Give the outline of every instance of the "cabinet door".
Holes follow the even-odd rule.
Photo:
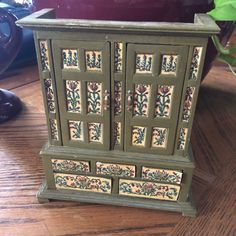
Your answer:
[[[187,59],[188,47],[182,46],[128,44],[127,56],[126,89],[125,139],[125,150],[130,151],[152,153],[169,154],[173,154],[174,143],[182,89],[185,73],[186,63]]]
[[[110,47],[109,43],[104,43],[76,41],[71,41],[55,40],[52,42],[53,46],[53,55],[58,93],[59,106],[63,145],[85,148],[105,149],[109,149],[110,145],[110,112],[109,110],[110,102]]]

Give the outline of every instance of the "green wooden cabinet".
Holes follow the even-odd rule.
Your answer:
[[[54,10],[46,9],[35,13],[19,21],[18,24],[33,29],[36,47],[46,115],[48,125],[49,141],[41,150],[46,179],[37,195],[40,201],[51,199],[74,200],[89,202],[123,205],[177,211],[190,216],[195,216],[196,210],[192,200],[190,190],[194,166],[193,157],[189,142],[208,37],[217,33],[219,29],[207,15],[202,14],[196,15],[194,23],[183,23],[123,22],[55,19]]]

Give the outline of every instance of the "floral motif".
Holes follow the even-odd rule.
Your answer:
[[[49,119],[50,128],[51,132],[51,138],[54,140],[58,140],[59,138],[58,133],[57,120],[55,119]]]
[[[202,47],[194,47],[192,61],[190,67],[190,74],[189,79],[192,80],[196,80],[198,76],[199,69],[200,63],[202,52]]]
[[[56,173],[54,174],[55,184],[57,189],[68,189],[84,191],[98,192],[102,193],[106,193],[110,194],[111,192],[111,180],[109,179],[97,177],[80,175],[62,174]]]
[[[118,42],[115,42],[114,45],[114,71],[117,72],[121,72],[122,70],[122,56],[123,48],[123,44]]]
[[[83,122],[81,121],[68,121],[69,126],[70,138],[72,140],[77,140],[82,141],[84,140],[83,131]]]
[[[86,67],[88,71],[101,71],[102,69],[102,55],[101,51],[86,51]]]
[[[106,163],[98,162],[96,164],[96,173],[98,174],[107,175],[116,176],[131,177],[135,177],[135,166],[131,165],[117,164]]]
[[[177,64],[178,60],[178,56],[176,55],[164,55],[163,54],[162,59],[161,74],[176,74]]]
[[[63,49],[62,52],[63,64],[63,68],[66,69],[79,69],[78,66],[78,51],[75,49]]]
[[[153,55],[149,54],[137,54],[136,57],[136,73],[151,73],[152,71],[152,63]]]
[[[184,150],[185,148],[187,133],[188,129],[186,128],[180,128],[180,134],[177,146],[178,151],[179,150]]]
[[[146,133],[146,129],[145,127],[133,126],[132,131],[132,145],[140,146],[144,146],[145,145]]]
[[[170,117],[171,105],[173,93],[174,86],[173,86],[162,85],[158,86],[158,89],[156,101],[156,108],[155,106],[156,113],[156,117],[167,118],[169,118]]]
[[[66,81],[66,91],[67,107],[67,111],[70,112],[80,113],[81,111],[81,92],[80,83],[79,81],[67,80]]]
[[[97,114],[101,114],[101,96],[102,98],[101,93],[102,87],[101,83],[91,82],[87,82],[87,97],[88,113]]]
[[[48,48],[47,41],[40,41],[40,49],[41,61],[42,69],[43,71],[50,70],[49,61]]]
[[[140,197],[150,198],[164,200],[176,201],[178,197],[180,188],[180,186],[168,184],[163,184],[150,182],[138,181],[130,180],[120,179],[119,186],[119,194],[123,195],[127,195],[131,196]]]
[[[135,86],[135,91],[133,107],[133,114],[136,116],[147,116],[148,114],[148,102],[150,94],[150,90],[151,86],[149,85],[144,85],[140,84]]]
[[[172,183],[175,184],[180,184],[181,182],[182,176],[182,172],[174,170],[159,169],[153,168],[143,167],[142,170],[142,178],[155,181]]]
[[[152,147],[166,148],[167,142],[167,128],[164,128],[154,127],[152,131]]]
[[[120,81],[114,81],[114,115],[117,115],[121,114],[122,108],[122,102],[121,104],[122,98],[122,82]]]
[[[114,144],[116,145],[120,145],[121,143],[121,122],[114,122]]]
[[[53,90],[52,81],[50,78],[48,78],[44,80],[44,85],[45,91],[47,102],[48,111],[54,113],[55,113],[55,105],[54,94]]]
[[[193,100],[194,93],[195,89],[194,87],[187,87],[185,97],[184,103],[183,110],[182,120],[186,122],[188,122],[190,117],[192,104]]]
[[[67,171],[84,172],[89,172],[89,162],[87,161],[80,161],[68,160],[52,159],[52,166],[54,171]]]
[[[103,133],[102,124],[100,123],[90,123],[88,124],[89,134],[89,141],[94,142],[98,142],[102,143],[103,137]]]

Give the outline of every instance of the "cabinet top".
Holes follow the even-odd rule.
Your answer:
[[[57,19],[55,13],[55,9],[43,9],[41,10],[21,19],[16,22],[17,25],[27,27],[36,30],[45,30],[56,31],[60,30],[71,31],[86,31],[90,30],[106,32],[119,33],[138,33],[145,34],[149,33],[153,34],[157,33],[170,34],[177,34],[202,35],[206,36],[215,34],[219,33],[220,29],[211,17],[206,14],[195,14],[194,23],[152,22],[143,22],[121,21],[97,20],[64,19]]]

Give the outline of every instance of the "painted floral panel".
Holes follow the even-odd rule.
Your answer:
[[[153,55],[151,54],[137,54],[136,57],[136,73],[152,73],[152,67]]]
[[[102,143],[103,141],[103,125],[100,123],[89,123],[88,125],[89,133],[88,131],[89,137],[89,141],[91,142],[95,142]]]
[[[177,149],[180,150],[184,150],[185,148],[187,135],[188,129],[186,128],[180,128],[180,135],[178,140]]]
[[[49,71],[50,69],[49,59],[49,55],[47,41],[45,40],[41,40],[40,42],[39,40],[40,52],[41,60],[42,70],[45,71]]]
[[[96,165],[96,173],[98,174],[114,176],[131,177],[135,177],[135,166],[131,165],[119,164],[115,164],[107,163],[97,162]]]
[[[114,69],[115,73],[120,72],[122,72],[122,60],[123,48],[123,44],[119,42],[115,42],[114,45]]]
[[[78,54],[78,50],[76,49],[63,49],[62,51],[63,67],[65,69],[79,69],[79,63]]]
[[[166,148],[167,144],[168,134],[168,130],[167,128],[153,127],[152,132],[152,147],[159,148]]]
[[[102,71],[102,52],[100,51],[87,51],[85,52],[86,58],[86,67],[87,71],[100,71],[98,72]]]
[[[173,94],[174,86],[163,85],[159,85],[158,88],[156,100],[155,109],[155,115],[156,117],[165,118],[169,118],[171,113],[172,100]]]
[[[47,102],[48,112],[53,113],[57,112],[56,111],[55,104],[55,100],[53,88],[52,83],[52,79],[48,78],[46,79],[44,79],[44,86],[46,97]]]
[[[134,126],[132,128],[132,145],[137,146],[145,146],[146,134],[147,127],[146,129],[146,127]]]
[[[120,145],[121,143],[121,122],[114,122],[114,144],[116,145]]]
[[[120,115],[122,111],[122,82],[120,81],[114,81],[114,115]]]
[[[66,88],[66,93],[67,107],[67,111],[70,112],[77,113],[81,113],[81,86],[80,81],[68,80],[67,79],[65,84]]]
[[[91,82],[87,82],[87,109],[88,113],[95,114],[101,114],[102,110],[102,83]]]
[[[57,140],[59,139],[58,132],[57,120],[55,119],[49,119],[50,129],[51,133],[51,137],[53,140]]]
[[[162,169],[154,168],[142,167],[142,178],[154,181],[165,182],[171,183],[174,184],[180,184],[181,182],[183,173],[179,171],[173,170]]]
[[[138,197],[150,198],[155,199],[163,200],[176,201],[178,198],[179,193],[180,189],[180,186],[168,184],[163,184],[151,182],[149,182],[130,180],[120,179],[119,184],[119,194],[122,195]]]
[[[133,115],[136,116],[148,116],[148,109],[149,99],[150,95],[151,85],[138,84],[136,85],[135,86],[135,90],[133,106]]]
[[[166,75],[176,75],[178,59],[178,56],[176,55],[162,55],[162,61],[161,70],[161,74]]]
[[[83,127],[83,122],[81,121],[68,121],[69,128],[70,138],[71,140],[82,141],[84,140]]]
[[[187,87],[185,95],[185,97],[183,109],[182,120],[186,122],[188,122],[191,114],[191,109],[194,95],[195,89],[195,87]]]
[[[64,174],[59,173],[55,173],[54,175],[55,183],[57,189],[69,189],[73,190],[86,191],[104,193],[110,194],[111,192],[111,180],[106,178],[97,177],[80,175]]]
[[[193,51],[193,55],[192,60],[190,67],[190,74],[189,79],[192,80],[196,80],[198,76],[200,64],[202,53],[202,49],[204,48],[200,47],[194,47]]]
[[[89,162],[87,161],[83,161],[67,160],[55,159],[51,159],[52,165],[54,171],[67,171],[84,172],[89,172],[90,170]]]

